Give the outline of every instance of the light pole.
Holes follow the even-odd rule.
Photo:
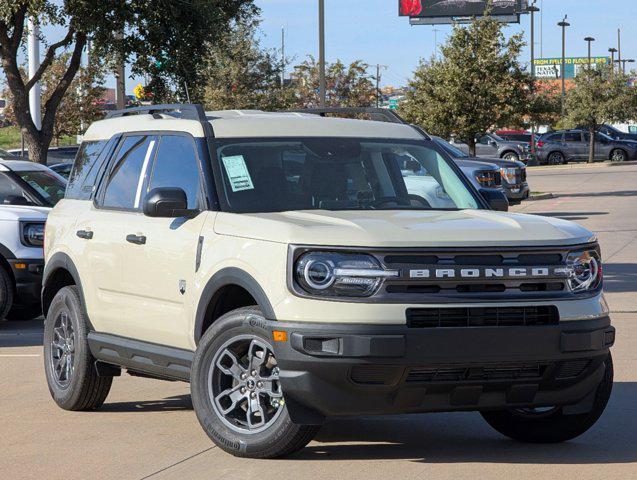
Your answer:
[[[584,39],[588,44],[588,64],[589,70],[591,67],[591,44],[596,40],[594,39],[596,38],[588,36],[590,37],[585,37]]]
[[[40,66],[40,41],[39,37],[40,33],[39,26],[34,17],[28,18],[28,62],[29,78],[33,78]],[[38,80],[33,86],[29,92],[29,108],[32,120],[37,130],[41,130],[41,84]]]
[[[534,4],[528,6],[527,11],[531,13],[531,74],[534,79],[535,77],[535,63],[534,65],[535,59],[535,20],[534,16],[536,12],[540,11],[539,7],[535,7],[535,1]]]
[[[561,93],[562,113],[563,117],[565,113],[565,99],[566,87],[565,83],[566,51],[566,28],[572,25],[567,22],[567,14],[562,21],[557,24],[562,28],[562,52],[561,75],[561,79],[562,89]]]
[[[622,67],[622,71],[625,76],[626,73],[626,64],[629,63],[635,63],[635,59],[622,59],[621,61]]]
[[[325,109],[326,103],[326,88],[325,65],[325,29],[324,0],[319,0],[319,93],[320,107]]]
[[[611,67],[613,73],[614,71],[615,57],[615,53],[617,53],[617,49],[612,47],[607,50],[611,53]]]
[[[535,20],[534,16],[536,12],[541,10],[535,5],[535,0],[532,5],[529,5],[527,9],[531,14],[531,73],[532,79],[535,83]],[[531,158],[528,163],[529,165],[534,166],[537,164],[535,153],[535,125],[532,121],[531,130]]]

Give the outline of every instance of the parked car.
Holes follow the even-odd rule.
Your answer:
[[[527,180],[527,176],[526,165],[522,162],[496,158],[472,158],[454,145],[438,137],[431,138],[452,157],[458,162],[475,162],[492,164],[499,169],[501,178],[501,184],[511,205],[517,204],[530,196],[530,189]]]
[[[501,130],[494,133],[500,137],[507,141],[520,142],[531,144],[532,135],[531,133],[523,130]]]
[[[590,141],[589,132],[580,130],[567,130],[547,133],[540,138],[537,143],[537,156],[540,164],[557,165],[573,162],[587,161],[589,157]],[[602,133],[596,132],[595,161],[612,160],[618,162],[637,159],[637,142],[629,140],[615,140]]]
[[[529,151],[526,147],[528,143],[517,141],[508,141],[495,134],[485,134],[476,139],[476,154],[478,157],[495,158],[500,158],[508,160],[516,160],[525,162],[530,159]],[[463,143],[459,143],[452,140],[450,143],[460,149],[469,155],[470,150],[468,145]]]
[[[601,256],[595,235],[586,228],[561,219],[495,211],[508,204],[502,192],[474,189],[447,153],[419,129],[408,124],[326,118],[309,114],[226,111],[209,113],[193,104],[148,106],[116,113],[88,128],[64,199],[53,210],[46,224],[43,308],[45,313],[43,353],[46,380],[52,398],[62,409],[94,411],[106,401],[113,381],[124,369],[137,376],[189,382],[194,411],[208,437],[221,449],[239,457],[268,458],[289,455],[309,443],[327,417],[475,410],[498,432],[520,441],[540,443],[567,441],[587,432],[603,414],[613,388],[612,348],[615,337],[604,295]],[[415,158],[427,173],[426,197],[411,189],[401,172],[407,158]],[[108,441],[97,435],[92,442]]]
[[[612,126],[613,125],[603,124],[597,130],[602,133],[615,140],[630,140],[637,141],[637,132],[631,133],[624,132]]]
[[[50,166],[51,169],[63,177],[67,179],[69,178],[73,165],[73,163],[67,162],[63,163],[60,163],[53,165]]]
[[[79,147],[78,145],[70,145],[72,146],[54,147],[49,148],[47,155],[47,166],[55,165],[61,163],[73,162],[77,154]],[[23,160],[29,160],[28,150],[24,151],[23,157],[20,150],[14,149],[9,152]]]
[[[44,261],[43,256],[43,240],[45,222],[49,211],[64,196],[66,181],[47,167],[27,161],[12,160],[10,155],[2,154],[3,158],[0,162],[0,321],[5,319],[24,320],[39,316],[41,312],[40,297]]]

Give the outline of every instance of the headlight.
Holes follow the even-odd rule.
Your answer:
[[[567,256],[565,271],[567,282],[572,292],[577,293],[596,290],[601,287],[603,274],[600,252],[597,250],[588,250],[572,252]]]
[[[23,223],[21,227],[21,238],[22,242],[25,246],[36,247],[42,247],[44,243],[44,237],[45,223]]]
[[[310,252],[301,256],[297,261],[294,267],[294,274],[296,282],[306,293],[319,296],[368,297],[375,293],[385,278],[397,277],[400,273],[395,270],[384,270],[376,259],[370,255],[328,252]]]
[[[501,180],[499,183],[499,177],[496,171],[481,171],[476,174],[476,178],[480,185],[487,188],[493,188],[498,186],[501,184]]]
[[[514,184],[516,183],[516,178],[517,168],[502,168],[500,169],[501,175],[507,182],[507,183]]]

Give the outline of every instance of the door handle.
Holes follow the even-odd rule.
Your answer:
[[[127,242],[139,245],[144,245],[146,242],[146,236],[140,235],[130,234],[126,236],[126,240]]]
[[[93,231],[83,230],[78,230],[76,233],[76,235],[80,238],[88,240],[92,239],[94,234]]]

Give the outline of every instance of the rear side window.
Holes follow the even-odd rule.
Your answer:
[[[560,133],[556,133],[554,134],[550,134],[540,139],[546,142],[560,142],[562,139],[562,134]]]
[[[123,139],[109,173],[104,190],[101,206],[109,208],[128,210],[138,209],[140,202],[145,175],[156,144],[156,136],[128,136]]]
[[[104,140],[102,141],[92,141],[84,142],[81,146],[76,157],[72,170],[70,174],[66,191],[65,198],[81,200],[87,200],[91,198],[93,192],[98,178],[98,174],[105,160],[105,156],[101,155],[108,142]]]
[[[569,132],[564,135],[565,142],[581,142],[582,140],[582,136],[580,132]]]

